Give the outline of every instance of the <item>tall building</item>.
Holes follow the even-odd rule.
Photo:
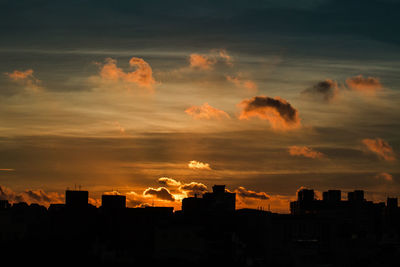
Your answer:
[[[104,209],[111,210],[115,210],[122,209],[126,208],[126,196],[122,195],[102,195],[102,208]]]
[[[332,203],[336,203],[341,201],[341,191],[339,190],[328,190],[327,192],[323,192],[323,200]]]
[[[88,191],[72,190],[66,190],[65,198],[66,206],[69,209],[84,209],[88,207]]]
[[[182,210],[184,213],[207,212],[219,212],[234,211],[236,206],[236,193],[227,192],[224,185],[213,185],[213,192],[208,192],[203,194],[202,198],[194,197],[190,197],[183,199],[182,204]]]

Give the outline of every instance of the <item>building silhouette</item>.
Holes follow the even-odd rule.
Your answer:
[[[65,197],[65,203],[67,208],[70,209],[86,209],[88,205],[88,201],[89,195],[88,191],[74,190],[66,190]]]
[[[123,209],[126,208],[126,196],[122,195],[102,195],[102,203],[101,208],[111,210]]]
[[[28,204],[23,202],[10,204],[7,200],[0,200],[0,249],[3,262],[13,260],[15,264],[53,264],[62,260],[62,264],[112,265],[157,266],[161,264],[179,266],[310,266],[397,266],[400,258],[400,211],[397,198],[389,197],[386,203],[375,203],[366,199],[362,190],[356,190],[347,194],[347,199],[342,199],[341,190],[328,190],[322,194],[322,199],[317,199],[313,189],[302,189],[297,192],[297,200],[290,203],[291,214],[281,214],[255,209],[236,209],[235,194],[226,190],[224,185],[215,185],[212,191],[182,199],[182,210],[174,212],[172,207],[154,207],[132,208],[126,207],[126,197],[122,195],[102,195],[102,207],[97,208],[88,204],[88,191],[66,190],[65,204],[51,204],[48,209],[37,204]]]
[[[194,197],[183,198],[182,203],[182,211],[187,214],[190,213],[201,213],[208,212],[206,213],[225,212],[232,212],[235,210],[236,202],[236,193],[227,192],[224,185],[214,185],[212,188],[214,192],[208,192],[203,194],[201,199],[196,193]]]

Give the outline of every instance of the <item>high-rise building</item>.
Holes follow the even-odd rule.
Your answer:
[[[66,203],[66,207],[69,209],[84,209],[88,207],[88,191],[72,190],[66,190],[65,199]]]

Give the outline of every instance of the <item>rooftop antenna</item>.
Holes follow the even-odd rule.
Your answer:
[[[80,192],[81,190],[81,185],[78,186],[79,190]]]
[[[270,204],[268,204],[268,211],[271,211],[270,206]]]

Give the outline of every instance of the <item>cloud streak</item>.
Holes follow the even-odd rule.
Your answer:
[[[239,197],[246,198],[250,198],[255,199],[266,200],[270,199],[270,197],[267,193],[263,192],[257,192],[250,190],[249,190],[244,187],[240,186],[234,191]]]
[[[311,148],[304,146],[290,146],[288,150],[289,150],[289,154],[293,156],[302,156],[308,158],[314,158],[312,159],[323,158],[324,156],[324,154],[320,152],[316,151]]]
[[[227,75],[226,77],[227,81],[231,82],[232,83],[236,86],[240,88],[243,88],[250,92],[254,92],[253,93],[257,92],[258,87],[256,83],[253,81],[248,79],[244,79],[240,73],[239,74],[235,76],[231,76]]]

